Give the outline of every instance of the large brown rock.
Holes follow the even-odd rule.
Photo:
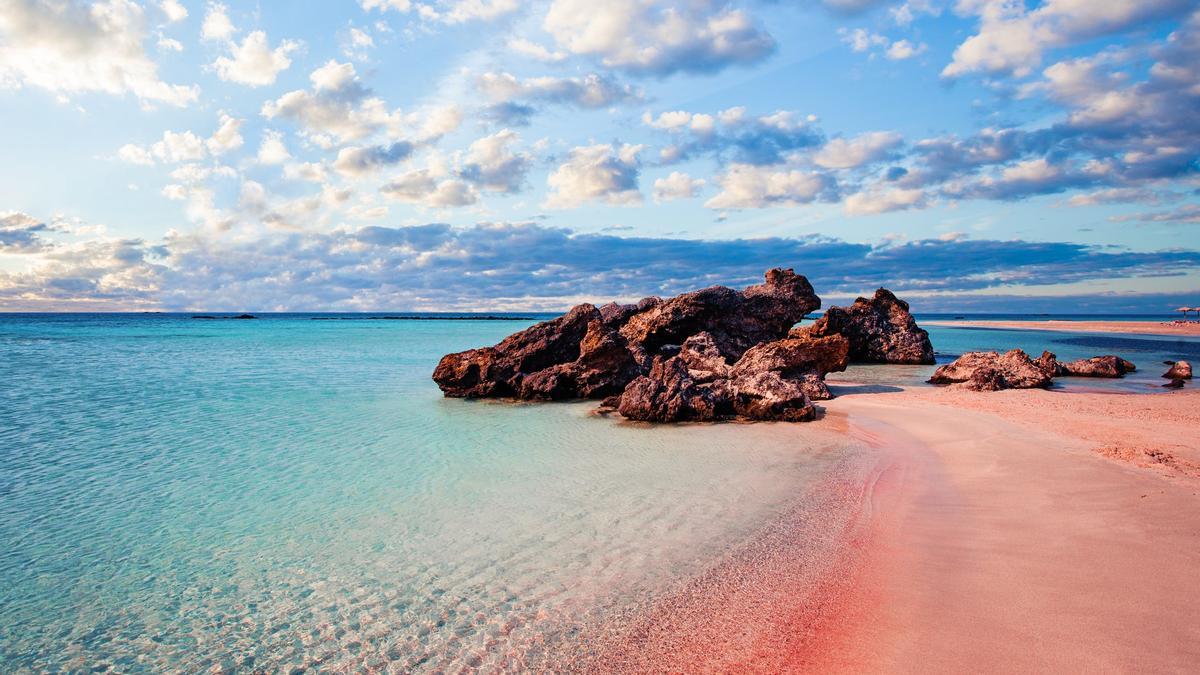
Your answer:
[[[682,344],[687,338],[701,332],[709,333],[718,349],[727,359],[735,360],[755,344],[784,337],[791,327],[812,311],[820,307],[820,301],[807,280],[788,269],[772,269],[766,273],[765,283],[749,287],[740,292],[721,286],[716,286],[680,295],[660,302],[646,310],[632,315],[619,331],[643,363],[657,355],[664,346]]]
[[[843,335],[850,341],[849,359],[853,362],[908,364],[935,364],[933,348],[926,331],[919,328],[909,311],[909,305],[887,289],[879,288],[871,299],[860,297],[848,308],[830,307],[820,319],[805,329],[796,329],[793,334],[805,332],[816,337]]]
[[[536,325],[507,337],[494,347],[470,350],[443,356],[432,376],[446,396],[471,398],[519,396],[523,379],[528,375],[558,365],[572,362],[579,358],[582,342],[592,321],[601,321],[601,314],[593,305],[583,304],[573,308],[565,315]]]
[[[767,371],[744,375],[730,382],[730,391],[734,412],[742,419],[762,421],[771,420],[799,422],[815,419],[816,411],[799,382],[782,377],[780,373],[775,371]]]
[[[791,270],[775,269],[766,272],[764,283],[739,291],[717,286],[664,300],[652,296],[634,304],[579,305],[563,316],[516,333],[494,346],[443,356],[432,377],[448,397],[512,397],[535,400],[556,400],[576,398],[602,398],[620,393],[636,378],[648,374],[657,356],[672,357],[690,339],[704,332],[705,338],[694,340],[685,357],[702,382],[728,378],[727,366],[754,344],[784,337],[791,326],[821,304],[808,281]],[[706,361],[711,367],[706,371],[699,361]]]
[[[1060,364],[1063,371],[1060,375],[1067,376],[1108,378],[1116,378],[1123,377],[1126,373],[1135,371],[1136,367],[1133,363],[1113,355],[1106,355],[1083,359]]]
[[[1192,379],[1193,374],[1192,367],[1188,361],[1177,361],[1170,365],[1169,369],[1162,377],[1174,380]]]
[[[826,400],[832,398],[824,380],[826,373],[844,371],[848,363],[849,341],[840,334],[817,338],[810,335],[797,335],[779,340],[759,344],[746,351],[732,369],[732,377],[740,379],[759,373],[774,372],[786,380],[794,382],[811,400]]]
[[[935,384],[958,384],[964,388],[980,391],[993,391],[1003,389],[1023,389],[1048,387],[1051,383],[1051,378],[1038,363],[1021,350],[1015,349],[1003,354],[992,352],[971,352],[964,354],[952,363],[941,366],[934,373],[929,382]]]
[[[656,358],[648,375],[638,377],[629,384],[621,395],[616,409],[624,417],[635,421],[666,422],[711,420],[729,416],[727,393],[708,384],[697,383],[690,375],[686,365],[679,356],[664,358],[660,356]]]

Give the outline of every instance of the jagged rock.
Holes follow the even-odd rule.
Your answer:
[[[706,332],[702,332],[688,338],[681,347],[679,351],[679,356],[686,366],[691,377],[698,382],[710,382],[730,377],[731,367],[718,348],[711,334]]]
[[[798,382],[781,377],[780,373],[775,371],[767,371],[742,376],[731,382],[732,403],[735,413],[740,417],[750,420],[774,420],[798,422],[815,419],[816,410]]]
[[[850,345],[849,359],[854,362],[906,364],[935,364],[933,348],[926,331],[919,328],[909,311],[909,305],[885,288],[879,288],[871,299],[860,297],[848,308],[830,307],[821,319],[805,329],[795,329],[792,334],[805,332],[815,337],[842,335],[849,339]]]
[[[1123,377],[1126,373],[1135,371],[1136,367],[1133,363],[1113,355],[1103,355],[1069,362],[1061,365],[1062,371],[1059,375],[1082,377],[1113,378]]]
[[[1059,363],[1055,354],[1048,351],[1043,351],[1042,355],[1034,361],[1045,374],[1051,378],[1061,376],[1066,374],[1065,368]]]
[[[794,382],[811,400],[826,400],[832,398],[824,379],[826,373],[844,371],[847,365],[850,342],[840,334],[820,338],[805,334],[780,340],[763,343],[749,349],[733,367],[732,376],[739,379],[762,372],[776,372],[784,379]]]
[[[657,357],[649,374],[635,379],[625,388],[616,406],[622,416],[635,421],[666,422],[713,420],[721,416],[728,416],[729,411],[724,410],[728,403],[727,396],[714,391],[712,387],[698,383],[690,376],[686,365],[679,356],[668,358]]]
[[[1002,355],[996,352],[971,352],[964,354],[955,361],[938,368],[928,382],[935,384],[959,384],[964,388],[980,391],[991,391],[1006,389],[1044,388],[1051,384],[1051,378],[1041,366],[1020,349],[1014,349]]]
[[[791,270],[775,269],[767,271],[765,283],[739,291],[716,286],[666,300],[651,297],[634,304],[580,305],[558,319],[543,322],[511,336],[494,346],[447,355],[441,359],[432,376],[447,397],[510,397],[540,400],[605,397],[619,393],[635,378],[648,374],[656,357],[671,357],[696,334],[707,332],[707,338],[692,341],[685,357],[702,382],[726,378],[728,363],[759,342],[784,337],[791,326],[821,304],[808,281]]]
[[[601,314],[593,305],[583,304],[573,308],[565,315],[536,325],[512,335],[493,347],[469,350],[443,356],[433,374],[433,378],[446,396],[472,398],[506,396],[519,396],[523,379],[528,375],[558,365],[574,362],[580,356],[581,344],[592,321],[601,321]],[[549,389],[544,385],[539,390]]]
[[[716,286],[670,298],[630,317],[620,331],[640,362],[645,363],[659,354],[659,349],[666,345],[680,345],[689,337],[701,332],[708,332],[719,350],[727,359],[734,360],[755,344],[784,337],[790,328],[812,311],[820,307],[820,301],[808,281],[791,270],[773,269],[766,273],[765,283],[747,288],[741,293],[725,287]]]
[[[1170,368],[1162,377],[1174,380],[1192,379],[1192,368],[1189,362],[1185,361],[1177,361],[1172,364]]]

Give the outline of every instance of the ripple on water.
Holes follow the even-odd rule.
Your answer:
[[[218,326],[156,319],[153,325],[98,320],[19,323],[0,318],[0,361],[11,367],[12,383],[0,394],[0,623],[0,661],[7,670],[215,671],[513,669],[545,660],[560,639],[596,615],[644,603],[665,588],[704,570],[716,557],[778,514],[847,451],[818,429],[779,426],[747,443],[747,427],[728,425],[661,429],[626,425],[589,415],[591,405],[519,405],[442,400],[427,375],[442,352],[495,341],[515,326],[397,322],[357,329],[365,322],[247,322]]]

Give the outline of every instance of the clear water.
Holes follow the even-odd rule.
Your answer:
[[[528,323],[468,321],[313,321],[307,316],[272,317],[255,321],[204,321],[178,316],[0,316],[0,671],[97,670],[113,672],[385,669],[403,672],[532,663],[564,631],[590,615],[634,604],[695,573],[792,503],[807,485],[850,452],[842,440],[813,426],[762,425],[749,444],[745,425],[644,428],[590,415],[593,404],[522,405],[444,400],[428,376],[441,353],[491,343]]]
[[[770,519],[791,509],[807,487],[859,450],[822,425],[707,425],[649,428],[595,417],[590,404],[524,405],[444,400],[428,376],[441,353],[495,342],[529,321],[313,321],[309,315],[275,315],[255,321],[204,321],[176,315],[0,315],[0,671],[11,672],[78,670],[115,671],[459,670],[531,664],[585,619],[637,604],[702,570]],[[934,328],[930,329],[942,361],[969,349],[1050,348],[1066,359],[1114,351],[1142,366],[1146,379],[1085,385],[1151,391],[1161,359],[1195,357],[1200,342],[1055,334]],[[928,367],[851,368],[845,379],[908,384],[928,377]]]

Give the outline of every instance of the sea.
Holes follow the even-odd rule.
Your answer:
[[[595,415],[593,403],[532,404],[444,399],[429,377],[441,354],[494,343],[545,315],[259,314],[254,320],[149,314],[0,314],[0,672],[454,672],[533,669],[574,640],[580,626],[647,604],[698,576],[761,528],[795,509],[797,500],[838,466],[868,450],[823,425],[704,424],[652,428]],[[1200,358],[1200,340],[1139,336],[928,327],[941,363],[974,349],[1054,350],[1063,360],[1113,352],[1138,364],[1138,373],[1117,381],[1061,381],[1063,391],[1161,392],[1163,360]],[[920,385],[933,368],[916,366],[854,367],[834,379],[888,386]],[[1165,320],[1171,317],[1052,317]],[[1039,319],[1047,316],[997,315],[988,318]]]

